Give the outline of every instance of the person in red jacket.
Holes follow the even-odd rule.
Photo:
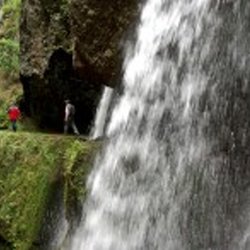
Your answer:
[[[17,121],[20,117],[21,113],[18,107],[14,104],[13,105],[12,104],[8,110],[8,114],[9,118],[12,128],[12,129],[15,133],[17,129]]]

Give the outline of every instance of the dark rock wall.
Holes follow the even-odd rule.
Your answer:
[[[41,128],[57,131],[63,131],[64,99],[69,97],[76,106],[76,123],[82,133],[88,133],[101,93],[102,85],[114,85],[114,80],[119,73],[122,59],[120,55],[121,48],[120,41],[136,13],[136,0],[122,1],[103,1],[73,0],[69,2],[65,0],[24,0],[22,4],[20,35],[21,52],[20,56],[21,66],[21,79],[24,90],[25,102],[24,107],[28,115],[32,117]]]
[[[86,75],[91,78],[94,76],[94,79],[108,85],[114,85],[114,80],[119,72],[122,59],[121,58],[121,51],[122,47],[120,43],[122,37],[137,13],[137,1],[133,0],[119,0],[113,1],[87,0],[83,1],[79,0],[72,0],[70,5],[71,15],[72,32],[74,39],[74,59],[73,61],[75,69],[82,75]],[[93,69],[95,74],[91,74]]]
[[[49,128],[58,131],[62,131],[63,127],[64,109],[64,100],[70,98],[75,105],[76,109],[76,123],[81,132],[86,133],[89,129],[91,119],[92,120],[99,97],[101,89],[101,85],[91,84],[76,77],[72,68],[72,56],[64,51],[63,49],[59,49],[50,57],[49,65],[42,78],[35,74],[28,76],[20,76],[23,83],[24,93],[26,102],[25,102],[27,113],[34,118],[42,129],[47,129]]]
[[[20,41],[21,49],[20,47],[21,75],[30,76],[34,74],[38,75],[42,78],[49,63],[49,59],[55,50],[59,47],[68,51],[71,45],[70,26],[67,10],[68,6],[63,0],[56,0],[52,1],[44,0],[24,0],[22,3],[20,30]]]

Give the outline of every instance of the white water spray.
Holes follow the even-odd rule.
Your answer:
[[[91,137],[92,139],[96,139],[104,136],[105,134],[105,127],[108,110],[110,106],[111,98],[112,100],[113,89],[106,86],[105,86],[101,100],[99,106],[98,106],[96,115],[93,129],[91,132]]]
[[[238,183],[239,171],[233,174],[238,165],[233,163],[232,156],[235,152],[235,134],[231,133],[233,119],[230,118],[230,110],[236,118],[243,105],[234,105],[235,82],[239,71],[241,77],[247,65],[239,64],[237,57],[246,63],[246,45],[230,38],[231,34],[243,35],[243,27],[225,30],[222,24],[229,21],[234,17],[235,24],[241,21],[241,16],[234,14],[243,7],[236,3],[231,3],[227,12],[221,11],[221,1],[209,0],[148,0],[143,10],[136,43],[125,60],[124,93],[114,110],[108,130],[109,142],[96,161],[94,170],[89,179],[90,194],[85,206],[83,220],[73,240],[71,250],[226,250],[245,249],[244,246],[232,245],[231,239],[234,232],[237,218],[235,212],[239,202]]]

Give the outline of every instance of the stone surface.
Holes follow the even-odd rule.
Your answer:
[[[70,25],[68,15],[68,6],[65,0],[56,0],[52,1],[46,0],[24,0],[22,3],[21,17],[20,32],[21,54],[20,52],[21,70],[21,75],[27,76],[31,76],[34,74],[43,77],[46,70],[48,68],[49,60],[55,50],[62,48],[67,51],[69,51],[71,46]]]
[[[65,0],[23,0],[22,5],[20,32],[20,45],[21,79],[24,89],[25,103],[24,107],[27,114],[34,118],[38,125],[42,128],[62,131],[63,127],[64,105],[64,99],[70,98],[76,107],[76,123],[82,133],[88,133],[101,93],[102,85],[112,85],[120,71],[121,61],[121,49],[120,42],[137,11],[136,0],[121,1],[87,0],[73,0],[69,2]]]
[[[88,77],[93,78],[108,85],[113,85],[117,75],[119,73],[122,59],[121,58],[121,52],[122,48],[121,41],[122,37],[124,37],[124,33],[132,22],[138,11],[136,3],[138,2],[134,0],[99,1],[101,0],[72,0],[70,6],[71,14],[72,34],[74,38],[74,59],[73,61],[75,69],[83,76],[89,75]],[[93,74],[89,69],[94,69]]]

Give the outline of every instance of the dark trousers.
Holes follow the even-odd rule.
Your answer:
[[[14,132],[18,131],[17,130],[17,120],[13,119],[9,122],[11,122],[11,127]]]

